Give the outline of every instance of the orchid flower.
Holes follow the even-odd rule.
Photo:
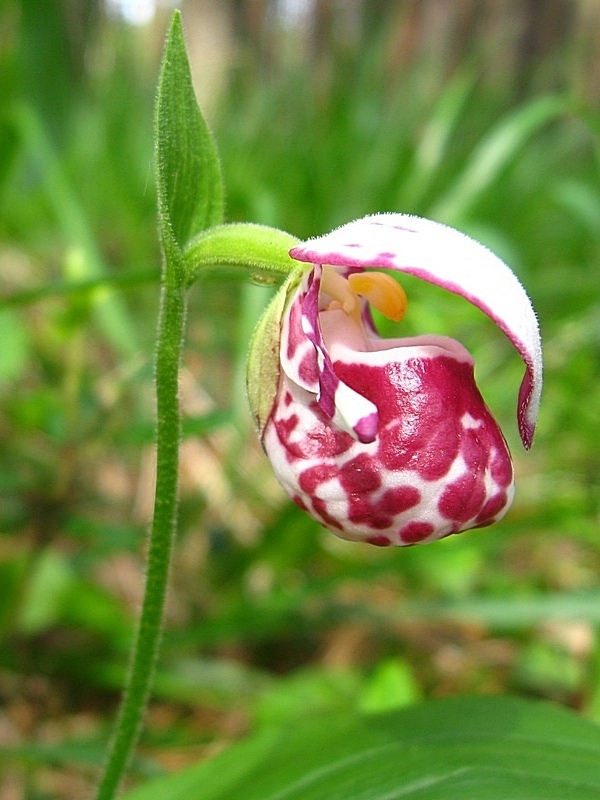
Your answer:
[[[526,449],[531,446],[538,412],[542,382],[541,346],[537,319],[528,296],[513,272],[486,248],[460,232],[435,222],[403,214],[379,214],[364,218],[294,247],[289,255],[299,263],[258,326],[252,345],[249,366],[249,394],[261,441],[282,486],[295,503],[341,538],[386,546],[429,542],[454,533],[491,524],[506,514],[514,494],[513,464],[506,441],[474,382],[474,360],[464,346],[450,337],[435,335],[386,339],[379,337],[373,323],[370,306],[399,323],[406,311],[406,296],[399,282],[388,271],[407,273],[456,293],[486,313],[507,336],[526,364],[518,397],[517,416],[520,435]]]

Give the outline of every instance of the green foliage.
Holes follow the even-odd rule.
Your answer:
[[[208,762],[125,794],[126,800],[172,800],[201,796],[207,800],[222,800],[234,796],[250,800],[324,800],[331,797],[352,800],[381,800],[395,798],[417,798],[427,800],[458,800],[469,796],[481,800],[561,800],[566,797],[592,800],[600,790],[600,729],[564,711],[543,704],[496,698],[455,699],[427,703],[404,711],[356,718],[348,715],[314,720],[287,731],[270,732],[233,748]]]
[[[180,250],[184,249],[192,238],[206,229],[223,221],[223,187],[217,152],[205,122],[198,108],[192,84],[189,64],[186,55],[180,16],[177,12],[173,17],[159,85],[156,116],[157,172],[159,211],[163,241],[172,235]]]

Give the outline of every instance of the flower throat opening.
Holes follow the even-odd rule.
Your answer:
[[[321,290],[331,298],[326,310],[341,309],[349,316],[359,322],[361,311],[359,297],[365,298],[370,304],[387,318],[397,322],[403,319],[407,306],[407,299],[405,291],[390,275],[378,271],[354,273],[345,278],[334,267],[324,266],[321,281]]]

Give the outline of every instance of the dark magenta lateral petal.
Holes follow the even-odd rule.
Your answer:
[[[280,350],[282,369],[291,382],[311,393],[325,415],[363,442],[371,441],[375,438],[377,430],[377,409],[361,395],[355,393],[340,381],[333,368],[330,356],[322,335],[319,310],[319,296],[321,268],[317,266],[309,272],[293,297],[287,310],[282,326]]]

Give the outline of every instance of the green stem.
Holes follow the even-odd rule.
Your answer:
[[[169,279],[170,270],[166,269],[161,294],[161,307],[158,326],[156,364],[157,427],[157,455],[155,504],[148,549],[146,582],[142,609],[127,683],[114,736],[105,768],[96,796],[97,800],[113,800],[118,790],[137,740],[150,689],[161,636],[162,620],[174,537],[177,503],[179,446],[181,430],[178,389],[178,372],[185,320],[186,296],[180,281]]]

